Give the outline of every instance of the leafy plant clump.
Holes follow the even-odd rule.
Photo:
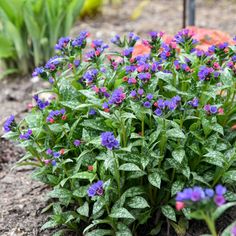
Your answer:
[[[16,72],[26,74],[33,70],[34,67],[44,62],[53,55],[54,46],[58,38],[68,34],[74,22],[79,15],[84,3],[84,0],[61,0],[57,1],[53,0],[26,0],[0,0],[0,20],[1,24],[0,31],[0,58],[4,63],[7,69],[6,73]]]
[[[47,209],[53,208],[53,213],[50,219],[42,228],[65,226],[61,233],[70,230],[75,231],[80,235],[137,235],[157,235],[163,227],[172,225],[175,231],[185,233],[191,209],[187,206],[177,213],[174,208],[176,194],[186,187],[199,186],[206,188],[212,188],[221,183],[228,187],[223,200],[235,201],[236,151],[235,147],[236,135],[235,129],[236,115],[235,97],[236,91],[236,47],[223,44],[212,46],[205,52],[197,49],[197,42],[193,40],[189,30],[181,30],[169,44],[162,40],[163,33],[151,32],[149,40],[142,40],[143,51],[137,48],[139,37],[132,33],[122,39],[118,34],[110,41],[121,49],[117,51],[107,50],[108,46],[101,40],[93,40],[91,46],[85,49],[88,32],[83,32],[75,39],[61,38],[56,46],[58,54],[49,60],[44,67],[36,68],[33,74],[51,82],[51,90],[38,92],[34,97],[35,104],[30,113],[18,124],[12,115],[4,126],[7,138],[18,141],[26,150],[26,154],[17,165],[29,165],[36,166],[33,177],[51,186],[52,190],[48,196],[54,200]],[[39,95],[45,91],[53,94],[49,101],[42,100]]]

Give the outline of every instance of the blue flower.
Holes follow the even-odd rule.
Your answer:
[[[129,47],[131,48],[124,49],[123,52],[123,56],[127,57],[131,57],[131,56],[133,52],[133,47]]]
[[[86,39],[88,36],[88,32],[86,31],[82,31],[77,38],[72,41],[72,46],[75,47],[80,48],[84,48],[86,44]]]
[[[101,135],[101,142],[102,146],[106,147],[108,149],[113,150],[111,149],[117,148],[119,147],[119,143],[118,140],[115,139],[113,132],[103,132]]]
[[[87,191],[89,197],[94,197],[92,196],[99,195],[99,196],[103,195],[104,191],[103,186],[103,181],[100,180],[98,181],[97,182],[92,184]]]
[[[15,122],[15,116],[13,115],[11,115],[5,122],[3,126],[5,132],[10,132]]]
[[[45,102],[38,98],[40,97],[38,95],[34,95],[33,97],[36,102],[39,109],[42,110],[46,108],[49,104],[48,100],[47,102],[46,100]]]
[[[84,75],[83,76],[83,77],[87,83],[91,83],[96,79],[98,72],[98,70],[96,69],[91,69],[87,71],[86,71]]]
[[[151,103],[148,101],[147,101],[143,103],[143,106],[147,108],[150,108],[151,107]]]
[[[30,137],[32,134],[32,130],[29,129],[26,133],[22,134],[20,134],[19,138],[23,140],[31,139],[30,138]]]
[[[158,108],[154,111],[154,113],[155,115],[160,116],[162,115],[162,110]]]
[[[74,140],[73,144],[77,147],[80,146],[81,142],[80,140]]]
[[[108,102],[110,105],[114,104],[118,105],[122,103],[122,102],[125,98],[126,96],[124,92],[123,94],[123,88],[117,88],[119,89],[115,89],[112,94]]]
[[[34,72],[32,74],[33,78],[34,77],[38,76],[44,73],[44,68],[42,67],[39,67],[35,68]]]
[[[70,40],[70,38],[68,37],[61,37],[58,41],[58,42],[55,46],[54,48],[57,50],[63,50],[67,45]]]
[[[120,37],[117,33],[111,40],[112,43],[118,46],[121,46],[122,44]]]

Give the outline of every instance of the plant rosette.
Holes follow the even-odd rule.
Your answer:
[[[178,219],[183,219],[182,211],[177,213],[174,208],[176,193],[189,186],[213,187],[222,182],[228,189],[226,200],[231,201],[236,199],[234,188],[236,169],[235,134],[236,114],[235,116],[236,48],[225,43],[211,46],[207,51],[196,50],[197,41],[192,39],[191,31],[185,29],[179,32],[169,44],[162,41],[163,32],[150,32],[150,39],[142,40],[132,32],[125,37],[116,36],[110,41],[119,47],[118,51],[108,50],[108,45],[101,40],[93,40],[91,46],[87,45],[88,32],[81,32],[77,38],[61,38],[56,45],[57,54],[42,67],[36,68],[32,74],[52,83],[48,91],[40,91],[34,96],[35,104],[27,116],[18,123],[12,115],[6,122],[4,128],[6,132],[5,137],[19,142],[27,150],[25,155],[17,164],[37,166],[32,177],[53,187],[48,197],[55,199],[47,209],[53,208],[51,219],[42,228],[67,226],[59,232],[71,230],[81,234],[90,235],[131,235],[136,233],[146,224],[148,229],[144,234],[156,235],[166,225],[180,224]],[[53,99],[46,101],[39,97],[42,92],[49,92],[53,94]],[[136,43],[144,45],[144,51],[136,51]],[[187,226],[181,225],[183,231]],[[183,211],[186,217],[188,211]]]

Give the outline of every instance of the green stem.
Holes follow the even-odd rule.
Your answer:
[[[142,126],[141,130],[142,128],[141,133],[142,138],[144,135],[144,117],[143,117],[141,125]]]
[[[203,213],[204,219],[210,231],[212,236],[218,236],[218,235],[216,231],[214,220],[211,219],[211,217]]]
[[[112,150],[113,157],[115,161],[115,178],[117,183],[118,189],[118,194],[120,198],[121,195],[121,187],[120,180],[119,165],[119,161],[117,157],[113,151]]]

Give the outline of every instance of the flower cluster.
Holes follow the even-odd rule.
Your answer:
[[[106,147],[108,149],[112,150],[119,147],[119,143],[114,136],[115,135],[111,132],[103,132],[101,135],[101,142],[102,146]]]
[[[213,200],[216,205],[219,206],[223,205],[225,202],[226,201],[224,195],[226,192],[226,188],[221,185],[217,185],[215,188],[215,190],[211,189],[208,188],[204,189],[201,187],[185,188],[182,192],[178,192],[176,198],[176,203],[177,201],[176,207],[177,207],[179,211],[181,207],[182,209],[185,205],[190,205],[194,203],[207,203],[212,200]],[[186,204],[179,204],[179,202],[182,202]]]
[[[10,132],[13,126],[14,126],[15,120],[15,116],[13,115],[11,115],[5,122],[3,126],[5,132]]]
[[[155,111],[154,110],[155,115],[160,116],[162,115],[164,109],[166,108],[170,111],[174,111],[177,107],[178,105],[181,101],[181,97],[177,95],[178,96],[175,96],[169,100],[158,99],[157,102],[154,103],[154,106],[157,107]]]
[[[56,118],[56,117],[61,116],[61,119],[64,120],[66,119],[65,112],[66,112],[64,108],[60,109],[62,110],[54,110],[50,112],[46,119],[47,122],[54,123],[54,122]]]
[[[28,131],[24,133],[19,135],[19,137],[21,140],[25,140],[30,139],[30,138],[32,134],[32,130],[28,129],[30,130],[26,130]]]
[[[86,45],[86,39],[89,35],[87,31],[82,31],[77,38],[74,39],[71,44],[72,44],[73,47],[80,49],[84,48]]]
[[[44,101],[40,99],[38,95],[34,95],[33,97],[36,102],[38,108],[41,110],[45,109],[49,104],[49,102],[48,101]]]
[[[57,50],[61,50],[61,51],[66,47],[70,40],[70,37],[62,37],[57,41],[59,42],[55,45],[55,49]]]
[[[104,190],[103,187],[103,181],[100,180],[90,186],[87,192],[89,197],[94,197],[96,195],[100,196],[103,195]]]

